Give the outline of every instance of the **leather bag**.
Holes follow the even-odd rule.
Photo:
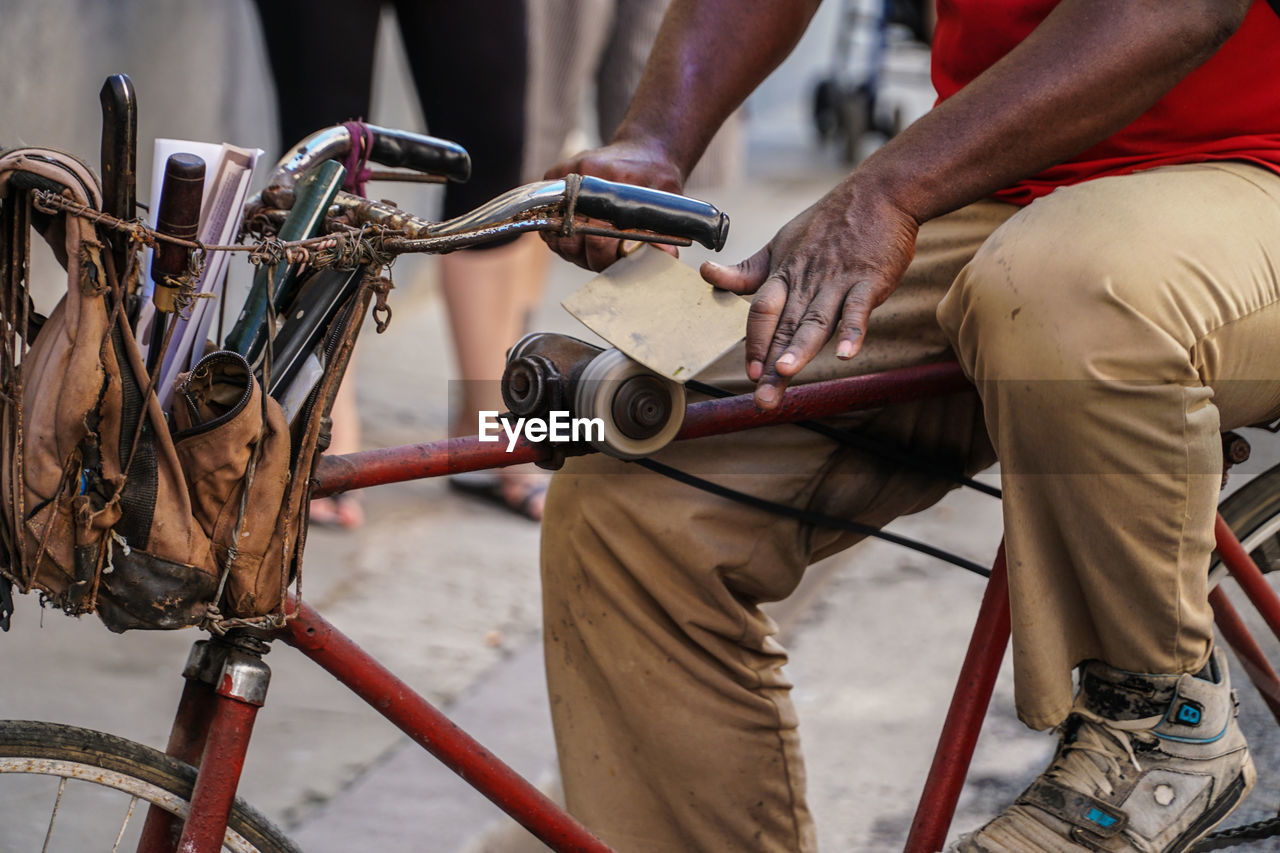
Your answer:
[[[41,213],[31,202],[32,190],[52,191],[92,210],[102,203],[95,175],[75,158],[48,149],[20,149],[0,155],[0,309],[4,348],[0,356],[0,473],[3,579],[23,592],[38,590],[44,602],[76,615],[95,611],[110,630],[265,623],[282,618],[285,592],[299,565],[312,465],[326,442],[323,425],[371,293],[363,285],[335,332],[332,357],[304,417],[291,428],[276,401],[265,394],[245,359],[234,352],[213,352],[179,377],[169,420],[160,409],[121,304],[123,291],[106,265],[109,253],[89,216]],[[66,293],[46,321],[35,315],[26,291],[26,244],[31,226],[41,231],[66,271]],[[0,624],[8,617],[0,595]]]

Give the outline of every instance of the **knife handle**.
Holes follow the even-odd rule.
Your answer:
[[[273,267],[259,267],[242,311],[225,341],[225,348],[240,353],[252,364],[256,362],[268,338],[267,321],[269,306],[280,312],[291,301],[295,291],[297,264],[283,261]],[[318,234],[323,226],[324,216],[345,179],[345,170],[339,162],[330,160],[322,163],[306,174],[299,183],[295,196],[295,202],[277,234],[281,242],[307,239]]]
[[[166,163],[165,174],[155,229],[161,234],[189,241],[196,240],[203,192],[205,161],[194,154],[179,153],[171,156]],[[165,241],[159,241],[153,255],[150,276],[155,285],[153,300],[158,311],[170,313],[176,310],[177,288],[169,284],[169,279],[180,277],[187,269],[190,253],[190,248]]]
[[[134,219],[136,212],[136,163],[137,107],[135,90],[129,76],[122,74],[108,76],[99,94],[102,116],[102,126],[100,150],[100,164],[103,188],[103,210],[110,215],[126,221]],[[108,238],[112,243],[117,275],[123,275],[128,242],[121,236],[109,233]]]

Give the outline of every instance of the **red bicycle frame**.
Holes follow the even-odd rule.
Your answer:
[[[555,851],[609,851],[607,846],[304,603],[289,599],[290,623],[273,634],[308,656]],[[188,678],[168,746],[168,753],[199,767],[189,816],[184,824],[153,807],[138,848],[145,853],[212,853],[220,848],[257,708],[265,701],[266,667],[250,650],[229,646],[213,650],[202,640],[183,674]],[[1010,635],[1007,576],[1002,545],[990,576],[933,761],[906,844],[906,853],[932,853],[942,849],[972,758]],[[970,387],[956,364],[941,364],[813,384],[789,389],[780,408],[767,414],[757,411],[748,395],[691,404],[678,440],[861,410],[964,391]],[[472,437],[323,458],[318,468],[316,496],[382,484],[534,461],[545,453],[541,446],[522,442],[510,452]],[[1218,626],[1280,723],[1280,680],[1220,587],[1210,595]],[[1280,638],[1280,600],[1220,516],[1215,529],[1220,557],[1276,636]]]

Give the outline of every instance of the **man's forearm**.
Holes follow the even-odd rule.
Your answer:
[[[957,208],[1069,158],[1122,129],[1207,58],[1240,26],[1249,0],[1064,0],[1021,45],[874,155],[853,175],[855,180],[875,182],[919,223]]]
[[[615,140],[645,140],[660,145],[686,177],[721,124],[743,102],[748,94],[792,51],[821,0],[674,0],[666,15],[646,69],[630,107],[617,132]]]

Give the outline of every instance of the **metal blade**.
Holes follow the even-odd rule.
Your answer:
[[[562,303],[567,311],[610,344],[654,372],[681,383],[696,375],[744,338],[749,302],[736,294],[717,290],[702,279],[698,272],[667,253],[645,245],[592,280]]]

